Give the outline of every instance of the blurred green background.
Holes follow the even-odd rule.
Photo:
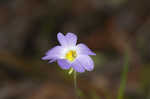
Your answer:
[[[95,63],[95,67],[94,71],[79,74],[77,83],[79,88],[78,93],[80,95],[80,99],[150,99],[150,58],[150,0],[0,0],[0,99],[75,99],[75,95],[72,75],[68,75],[68,71],[61,70],[57,63],[48,64],[48,62],[41,60],[47,50],[58,44],[56,36],[58,32],[66,33],[71,32],[75,33],[78,37],[78,42],[82,42],[89,46],[97,55],[92,57]],[[124,94],[122,98],[117,98],[120,93]]]

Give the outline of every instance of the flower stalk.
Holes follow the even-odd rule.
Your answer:
[[[77,73],[78,72],[74,71],[74,85],[75,95],[75,99],[79,99],[78,93],[77,82]]]

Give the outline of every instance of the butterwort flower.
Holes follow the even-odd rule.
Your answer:
[[[76,71],[77,72],[85,72],[85,70],[90,71],[92,71],[94,67],[94,63],[92,59],[91,59],[89,55],[97,55],[89,49],[86,45],[81,43],[76,45],[77,41],[77,37],[76,35],[72,33],[68,33],[65,35],[61,34],[63,33],[58,33],[57,36],[58,42],[59,40],[60,45],[54,47],[48,51],[44,57],[41,58],[44,60],[49,60],[50,63],[56,61],[57,61],[58,65],[63,69],[72,69]]]

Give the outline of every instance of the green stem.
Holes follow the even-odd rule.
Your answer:
[[[77,74],[75,70],[74,73],[74,85],[75,95],[75,99],[79,99],[78,93],[77,82]]]
[[[128,68],[129,62],[129,58],[128,53],[126,53],[125,57],[124,61],[125,60],[124,66],[121,78],[120,89],[119,87],[118,95],[117,99],[124,99],[123,96],[124,98],[124,93],[126,85],[127,79]]]

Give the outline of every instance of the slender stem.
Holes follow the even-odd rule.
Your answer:
[[[75,95],[75,99],[79,99],[78,93],[77,82],[77,74],[75,70],[74,73],[74,85]]]
[[[129,57],[127,52],[124,59],[125,61],[123,70],[122,74],[121,78],[122,76],[120,86],[118,93],[118,95],[117,99],[124,99],[123,96],[124,98],[124,93],[126,85],[127,80],[127,76],[129,63]]]

